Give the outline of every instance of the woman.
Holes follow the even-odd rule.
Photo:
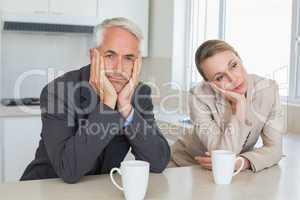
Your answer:
[[[185,166],[198,164],[207,169],[211,169],[212,165],[210,155],[210,151],[218,149],[231,150],[241,157],[245,160],[243,170],[250,169],[255,172],[271,166],[278,163],[282,156],[282,144],[283,122],[277,84],[274,81],[254,75],[247,74],[240,57],[233,47],[223,41],[217,40],[209,40],[202,44],[198,49],[195,56],[196,66],[204,81],[190,90],[189,98],[190,116],[193,124],[193,128],[172,146],[172,158],[169,167],[176,166]],[[260,136],[264,145],[254,148],[259,138]],[[236,163],[236,168],[240,167],[241,163]]]

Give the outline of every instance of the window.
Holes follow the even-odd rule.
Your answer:
[[[291,58],[290,79],[290,87],[289,96],[290,100],[295,100],[299,102],[300,96],[300,18],[299,20],[300,14],[300,0],[294,0],[293,5],[293,14],[292,39]]]
[[[201,80],[194,63],[194,55],[197,48],[205,40],[218,38],[223,39],[235,47],[241,56],[244,64],[249,73],[253,73],[276,80],[279,85],[281,96],[288,96],[289,92],[289,69],[291,69],[290,63],[292,56],[291,48],[292,30],[292,0],[267,0],[263,1],[255,0],[223,0],[205,1],[191,0],[195,6],[191,6],[191,37],[189,41],[191,51],[189,67],[191,65],[189,77],[191,87]]]
[[[228,0],[226,3],[226,11],[225,40],[234,46],[241,55],[244,64],[249,73],[253,73],[276,80],[279,86],[281,96],[288,96],[288,70],[290,65],[290,61],[292,12],[292,0],[267,0],[263,1],[259,0],[244,1],[238,0]]]
[[[219,14],[220,2],[215,0],[211,1],[212,0],[191,0],[190,29],[190,35],[187,46],[189,54],[188,53],[189,58],[187,62],[187,66],[189,66],[188,80],[192,86],[202,80],[196,68],[194,60],[194,55],[199,45],[204,41],[210,39],[214,39],[219,38]]]

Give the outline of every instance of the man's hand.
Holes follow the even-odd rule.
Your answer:
[[[134,65],[132,75],[129,81],[128,82],[120,92],[118,95],[117,102],[117,106],[118,110],[124,118],[127,118],[130,113],[132,109],[131,100],[135,89],[138,84],[139,80],[139,76],[141,67],[141,58],[140,56],[135,60]]]
[[[104,61],[103,57],[100,54],[97,49],[91,49],[90,52],[91,65],[90,70],[90,78],[89,82],[94,89],[95,91],[100,97],[101,102],[113,109],[115,109],[116,104],[117,100],[117,94],[113,86],[106,76],[105,74]]]
[[[200,156],[196,156],[195,159],[199,164],[202,167],[209,170],[212,170],[212,163],[211,156],[209,152],[205,152],[205,154]],[[250,161],[247,159],[243,157],[241,157],[244,161],[244,165],[241,171],[248,169],[250,169]],[[235,164],[235,170],[238,170],[240,168],[241,164],[240,160],[239,162],[238,160]]]
[[[232,109],[233,114],[237,116],[237,117],[241,122],[245,122],[246,114],[246,100],[245,96],[235,92],[224,90],[218,87],[213,83],[209,83],[209,84],[214,90],[219,92],[230,102]]]

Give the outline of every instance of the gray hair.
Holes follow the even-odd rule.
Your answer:
[[[139,41],[140,43],[143,38],[143,35],[141,29],[133,22],[126,18],[119,17],[117,18],[105,19],[103,22],[95,26],[94,31],[94,40],[95,44],[97,47],[100,46],[103,41],[103,36],[106,29],[113,27],[119,27],[126,30],[134,35]]]

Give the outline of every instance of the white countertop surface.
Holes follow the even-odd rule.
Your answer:
[[[297,177],[290,171],[285,170],[282,166],[276,166],[256,174],[249,171],[244,172],[234,177],[231,185],[225,186],[219,186],[214,184],[211,172],[204,170],[197,166],[192,167],[172,168],[166,170],[161,174],[150,174],[149,187],[145,199],[182,200],[197,200],[201,199],[220,200],[274,200],[278,199],[285,200],[300,200],[299,181],[299,172]],[[61,199],[80,200],[113,200],[124,199],[122,192],[115,188],[112,184],[108,175],[97,175],[95,176],[84,177],[78,184],[69,184],[63,183],[61,179],[53,179],[34,181],[29,181],[17,183],[8,183],[0,185],[0,198],[7,200],[44,200],[53,199],[57,200]]]
[[[201,199],[218,200],[255,200],[271,200],[280,199],[285,200],[300,199],[300,194],[296,188],[291,186],[292,182],[288,183],[284,181],[284,174],[281,168],[277,166],[257,174],[247,171],[235,176],[231,185],[225,186],[219,186],[214,184],[212,177],[212,173],[196,166],[194,167],[172,168],[166,170],[161,174],[151,174],[149,180],[149,187],[145,199],[184,200],[197,200]],[[0,191],[1,199],[14,200],[48,200],[53,199],[57,200],[62,199],[83,200],[113,200],[124,199],[122,192],[113,186],[108,175],[101,175],[86,177],[76,184],[71,185],[64,183],[59,179],[54,179],[34,181],[29,181],[18,183],[9,183],[0,185]]]
[[[284,140],[284,152],[287,156],[283,157],[279,164],[275,166],[257,173],[246,171],[242,172],[235,177],[231,185],[221,186],[214,184],[211,171],[203,170],[199,166],[167,169],[161,174],[150,174],[149,187],[145,199],[182,200],[197,200],[201,199],[218,200],[300,200],[300,163],[299,159],[300,149],[299,150],[300,139],[300,135],[288,135]],[[52,199],[89,200],[113,200],[124,199],[123,194],[113,186],[108,175],[85,176],[78,184],[66,184],[60,179],[51,179],[0,184],[0,199],[9,200],[48,200]]]

